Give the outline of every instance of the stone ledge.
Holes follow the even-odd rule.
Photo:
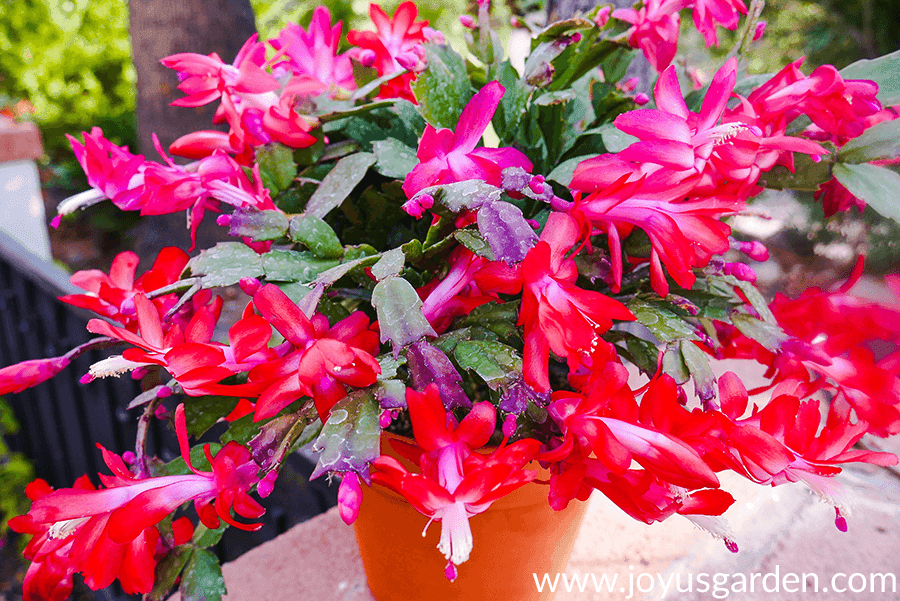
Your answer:
[[[0,116],[0,163],[24,160],[36,160],[43,155],[40,133],[37,127],[32,123],[27,122],[15,123],[7,118]]]

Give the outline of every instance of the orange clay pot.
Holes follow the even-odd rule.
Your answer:
[[[459,577],[452,583],[443,575],[447,561],[437,548],[442,524],[433,522],[422,536],[429,519],[418,512],[401,496],[381,486],[363,487],[363,502],[354,526],[370,590],[378,601],[414,601],[420,599],[430,601],[549,601],[553,596],[551,592],[538,593],[533,574],[564,572],[587,504],[576,501],[570,503],[566,510],[556,512],[548,505],[548,486],[531,483],[498,500],[485,512],[470,518],[474,546],[469,560],[458,566]],[[382,452],[400,459],[387,442],[388,435],[382,435]],[[545,481],[550,473],[541,469],[538,478]],[[530,469],[540,469],[536,464]]]

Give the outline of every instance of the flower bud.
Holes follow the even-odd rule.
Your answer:
[[[251,277],[244,277],[239,280],[239,285],[242,291],[249,296],[253,296],[259,289],[261,285],[258,279]]]
[[[340,516],[346,524],[351,525],[357,518],[362,499],[362,493],[361,488],[357,474],[353,472],[346,472],[342,478],[338,493],[338,504]]]
[[[727,275],[732,275],[740,280],[752,283],[756,281],[757,277],[755,271],[750,267],[742,263],[725,263],[723,266],[723,272]]]
[[[608,5],[606,5],[599,11],[594,20],[595,24],[599,27],[603,27],[607,24],[609,20],[612,7]]]
[[[440,45],[446,45],[446,39],[444,34],[440,31],[427,26],[423,28],[423,34],[426,41],[429,42]]]
[[[424,61],[419,58],[416,53],[412,51],[409,51],[398,54],[395,58],[398,64],[405,69],[411,72],[418,72],[424,70],[425,66]]]
[[[750,241],[746,242],[742,241],[733,241],[731,247],[745,254],[755,261],[763,262],[769,259],[769,251],[760,241]]]
[[[766,28],[766,21],[759,21],[756,25],[752,39],[752,41],[756,41],[760,40],[763,36],[765,32]]]
[[[503,435],[508,438],[512,436],[515,432],[517,427],[517,416],[511,413],[507,415],[503,423],[502,428]]]
[[[633,91],[637,86],[640,80],[636,77],[631,77],[626,79],[619,84],[620,89],[625,92],[629,92]]]
[[[275,481],[277,480],[278,475],[277,471],[273,470],[267,473],[257,485],[257,491],[262,498],[266,498],[270,495],[274,488]]]
[[[217,225],[221,226],[226,227],[230,226],[231,222],[231,216],[223,214],[217,217],[216,220]]]
[[[469,29],[475,29],[475,22],[474,18],[470,15],[461,15],[459,18],[460,23],[465,27]]]
[[[421,218],[425,210],[430,209],[434,203],[434,198],[428,194],[419,194],[402,205],[403,210],[413,217],[417,219]]]
[[[365,67],[372,67],[377,59],[375,52],[370,49],[363,49],[358,55],[358,59],[361,65]]]

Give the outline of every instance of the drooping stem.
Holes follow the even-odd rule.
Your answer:
[[[739,56],[739,61],[748,50],[753,40],[753,36],[762,11],[765,5],[765,0],[752,0],[748,12],[745,25],[732,48],[725,59],[726,63],[732,56]]]
[[[137,476],[141,478],[146,478],[150,477],[149,467],[147,463],[146,444],[150,421],[155,417],[156,410],[162,400],[160,396],[155,396],[146,406],[143,413],[140,418],[138,424],[135,448],[136,458],[136,463],[138,471]]]
[[[72,349],[64,355],[64,358],[71,361],[88,351],[98,349],[105,349],[122,343],[122,341],[111,337],[98,337],[87,342]]]

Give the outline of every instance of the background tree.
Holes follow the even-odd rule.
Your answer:
[[[216,53],[227,63],[232,61],[245,41],[256,32],[254,13],[249,0],[129,0],[130,27],[134,62],[137,74],[137,93],[136,114],[138,150],[148,158],[157,156],[151,134],[156,133],[164,150],[179,136],[192,131],[212,128],[213,105],[193,109],[168,106],[182,94],[176,89],[178,81],[176,73],[160,64],[162,58],[179,52]],[[161,247],[172,245],[188,248],[190,242],[182,214],[143,219],[135,232],[137,251],[144,260],[154,257]],[[198,242],[204,246],[223,234],[211,219],[207,221],[198,233]]]

